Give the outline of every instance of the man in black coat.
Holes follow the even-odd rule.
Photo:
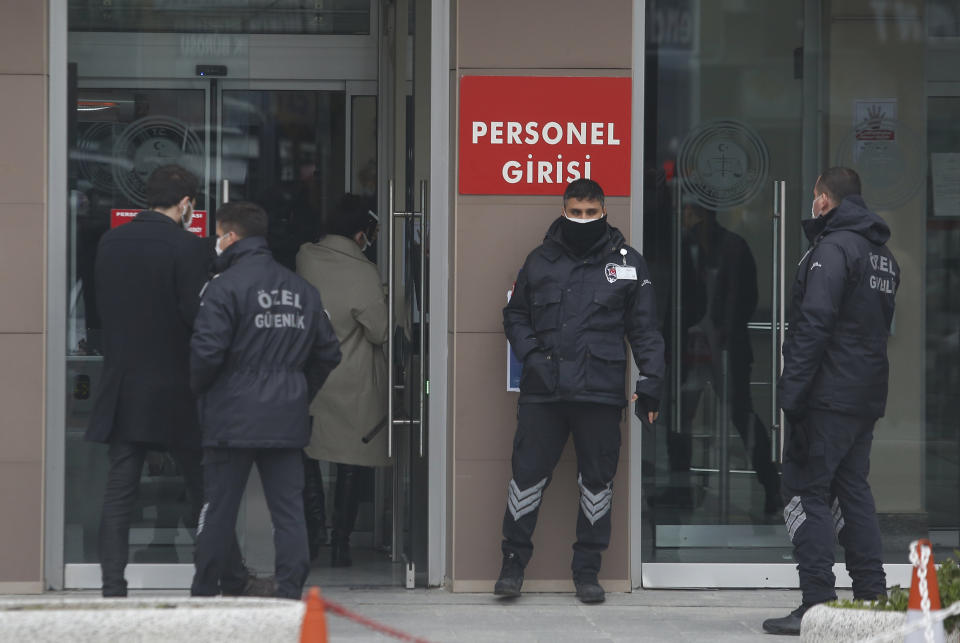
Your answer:
[[[199,294],[208,273],[209,253],[203,241],[186,230],[191,220],[198,188],[197,178],[180,166],[170,165],[155,169],[146,183],[146,197],[151,209],[140,212],[131,222],[104,234],[98,246],[95,269],[97,304],[103,325],[103,379],[85,437],[89,440],[109,444],[110,469],[105,492],[99,539],[103,596],[125,596],[128,588],[123,574],[128,560],[129,530],[147,450],[169,450],[184,476],[193,509],[192,523],[198,517],[202,500],[202,476],[195,400],[189,389],[189,338],[199,304]],[[234,547],[232,591],[242,593],[248,578],[238,550]]]
[[[341,358],[339,343],[315,287],[275,261],[267,246],[267,214],[255,203],[235,202],[222,207],[217,215],[217,274],[204,289],[191,343],[190,384],[200,401],[206,499],[201,515],[195,557],[196,571],[190,594],[205,597],[220,593],[220,583],[227,560],[226,545],[234,533],[239,505],[252,465],[256,462],[274,527],[277,597],[299,599],[309,570],[309,552],[303,504],[304,473],[302,451],[310,439],[311,427],[308,405]]]
[[[802,222],[812,246],[800,262],[793,288],[789,327],[783,349],[783,372],[778,385],[779,403],[786,417],[789,431],[784,457],[782,487],[785,504],[784,519],[793,545],[803,597],[801,606],[783,618],[769,619],[762,624],[767,633],[799,634],[802,617],[811,606],[836,599],[833,570],[835,537],[844,549],[855,600],[874,600],[886,593],[880,532],[873,497],[867,479],[874,424],[885,412],[888,380],[887,344],[893,319],[895,294],[900,282],[900,269],[886,245],[891,232],[882,218],[868,210],[861,196],[860,179],[853,169],[837,167],[824,171],[814,188],[813,219]]]
[[[506,335],[523,368],[507,506],[503,521],[503,566],[494,591],[498,596],[519,596],[524,570],[532,554],[532,537],[542,496],[569,435],[573,434],[578,464],[580,499],[572,569],[578,598],[585,603],[602,602],[606,596],[598,581],[602,553],[609,546],[612,483],[617,467],[621,441],[619,424],[625,404],[627,357],[624,340],[626,336],[641,374],[634,397],[642,420],[652,424],[657,416],[664,367],[663,340],[657,327],[654,290],[644,260],[638,252],[626,244],[622,233],[607,224],[603,191],[595,181],[583,178],[570,183],[564,193],[562,215],[550,227],[543,243],[528,255],[503,316]]]

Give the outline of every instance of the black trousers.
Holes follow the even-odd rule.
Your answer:
[[[520,404],[518,410],[518,426],[514,441],[512,460],[512,479],[509,484],[507,506],[504,516],[502,550],[505,555],[514,554],[525,567],[533,554],[532,538],[544,490],[548,485],[568,438],[572,432],[577,458],[580,499],[572,564],[574,578],[595,576],[600,570],[602,552],[608,548],[611,530],[612,482],[617,469],[621,440],[619,424],[623,410],[616,406],[595,403],[560,402]]]
[[[854,599],[872,600],[886,593],[886,580],[882,565],[882,544],[873,496],[867,480],[875,419],[815,410],[810,410],[804,421],[810,445],[807,461],[801,464],[787,451],[783,466],[784,518],[794,549],[804,602],[812,604],[836,599],[833,570],[836,538],[845,550],[846,567],[852,579]]]
[[[129,555],[129,533],[132,516],[139,494],[140,482],[145,460],[152,447],[144,443],[110,442],[108,453],[109,471],[104,496],[98,543],[102,575],[102,591],[105,596],[126,596],[127,584],[124,575]],[[171,450],[170,452],[183,476],[191,509],[188,526],[192,528],[196,526],[203,500],[203,476],[201,462],[201,450]],[[225,581],[233,589],[242,590],[247,574],[235,537],[231,541],[225,571]]]
[[[229,559],[229,543],[234,537],[240,502],[253,464],[257,465],[273,525],[276,556],[275,568],[278,597],[301,599],[304,582],[309,572],[309,558],[307,534],[303,503],[304,472],[302,449],[281,449],[205,448],[203,462],[206,500],[200,515],[195,556],[196,570],[191,589],[193,596],[211,596],[221,593],[222,585],[220,581]]]

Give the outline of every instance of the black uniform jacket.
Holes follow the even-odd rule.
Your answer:
[[[529,254],[518,277],[512,297],[503,312],[505,333],[516,354],[524,363],[520,387],[520,402],[583,401],[625,406],[626,347],[624,337],[628,340],[640,372],[639,391],[658,400],[664,371],[663,340],[657,327],[654,290],[644,259],[637,251],[626,245],[623,235],[612,226],[584,256],[578,256],[563,242],[559,219],[550,226],[543,243]]]
[[[86,433],[86,439],[100,442],[117,441],[142,442],[169,448],[199,448],[195,398],[189,389],[189,343],[192,326],[198,308],[200,291],[208,275],[210,253],[203,241],[163,214],[144,210],[127,224],[105,233],[99,242],[95,266],[97,305],[102,320],[104,365],[98,394]]]
[[[793,287],[788,329],[783,349],[784,367],[779,383],[779,403],[787,414],[802,417],[808,407],[865,417],[881,417],[885,410],[888,381],[887,343],[893,318],[895,293],[900,283],[900,268],[885,245],[891,234],[882,218],[868,210],[860,196],[850,196],[830,213],[803,222],[805,232],[813,245],[800,262]]]
[[[259,448],[302,448],[308,444],[311,432],[308,404],[341,358],[339,343],[322,305],[319,292],[306,281],[274,260],[263,237],[251,237],[235,242],[217,259],[216,267],[220,272],[204,289],[191,343],[190,384],[199,397],[200,420],[204,447]]]

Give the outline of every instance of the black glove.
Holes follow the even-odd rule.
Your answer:
[[[634,412],[644,425],[651,425],[648,417],[650,412],[659,412],[659,400],[648,395],[640,391],[638,382],[636,393],[637,397],[634,404]]]
[[[805,423],[805,414],[801,411],[784,409],[784,414],[787,422],[786,433],[787,438],[785,448],[785,453],[790,460],[800,465],[805,465],[808,459],[810,445]]]

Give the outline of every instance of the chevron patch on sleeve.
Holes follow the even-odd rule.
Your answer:
[[[603,489],[596,493],[592,492],[583,484],[582,475],[578,477],[578,484],[580,491],[580,506],[583,513],[590,523],[592,525],[610,511],[612,503],[612,483],[608,483]]]
[[[522,491],[512,478],[508,487],[508,508],[515,521],[528,514],[536,510],[539,506],[542,500],[543,490],[547,484],[548,478],[544,477],[540,482]]]

